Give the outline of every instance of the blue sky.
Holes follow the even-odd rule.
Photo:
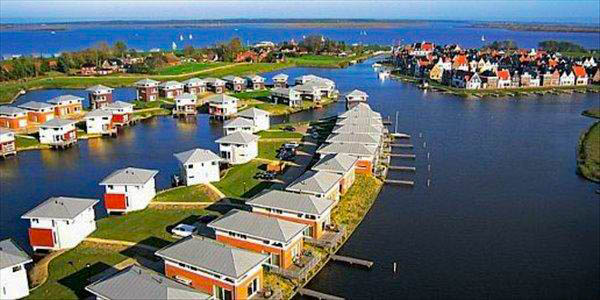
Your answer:
[[[154,20],[179,19],[269,18],[369,18],[392,19],[434,19],[457,20],[499,20],[533,22],[559,22],[600,23],[600,1],[554,1],[550,0],[472,1],[431,0],[427,1],[289,1],[282,0],[244,1],[152,1],[140,0],[136,1],[92,0],[65,1],[41,0],[0,0],[0,21],[4,23],[13,22],[36,22],[98,20]]]

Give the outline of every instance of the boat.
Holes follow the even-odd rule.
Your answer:
[[[172,49],[175,50],[177,49],[177,45],[173,40],[172,45]]]
[[[180,41],[183,41],[184,39],[183,35],[179,35],[181,36],[179,37]]]
[[[390,75],[390,71],[388,70],[383,70],[378,73],[378,75],[379,79],[383,80],[389,77]]]
[[[378,63],[374,63],[373,65],[372,63],[372,67],[375,69],[380,68],[382,65]]]
[[[192,34],[189,34],[189,40],[192,40],[193,38]]]
[[[55,31],[51,31],[52,36],[53,35],[57,33]]]
[[[485,37],[483,34],[481,37],[481,41],[484,42],[485,42]]]

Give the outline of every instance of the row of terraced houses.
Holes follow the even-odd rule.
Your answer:
[[[394,64],[398,71],[403,74],[433,81],[452,87],[470,89],[495,89],[538,87],[583,86],[600,82],[600,70],[594,57],[583,57],[577,58],[565,56],[557,52],[550,52],[538,49],[501,50],[485,49],[464,49],[457,45],[438,46],[430,42],[422,42],[395,48],[393,52]]]

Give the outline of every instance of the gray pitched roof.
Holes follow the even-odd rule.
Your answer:
[[[132,265],[114,274],[99,280],[87,286],[86,290],[102,299],[121,300],[129,299],[152,300],[191,299],[212,299],[211,295],[199,291],[170,279],[163,275],[142,267],[136,265]]]
[[[209,83],[213,85],[218,83],[219,84],[225,84],[225,81],[222,80],[218,78],[210,77],[206,77],[208,78],[204,78],[205,82]]]
[[[205,99],[205,102],[209,102],[213,104],[222,104],[227,101],[237,102],[238,100],[237,98],[224,94],[218,94],[209,97]]]
[[[9,115],[22,113],[26,113],[26,111],[20,108],[12,106],[10,106],[2,105],[4,106],[0,106],[0,114],[3,115]]]
[[[38,110],[46,108],[53,108],[54,106],[50,104],[43,102],[34,101],[30,101],[17,106],[20,108],[34,110]]]
[[[72,95],[61,95],[56,97],[55,97],[47,101],[48,103],[57,104],[63,101],[81,101],[85,98]]]
[[[282,81],[288,81],[286,80],[290,77],[286,74],[281,73],[276,75],[271,78],[275,81],[281,80]]]
[[[159,87],[164,88],[176,88],[174,87],[182,86],[183,84],[177,81],[167,81],[159,84]]]
[[[176,102],[177,101],[184,100],[196,100],[196,96],[189,93],[184,93],[180,95],[175,97]]]
[[[92,117],[110,117],[112,116],[112,112],[102,109],[96,109],[90,112],[85,115],[85,118]]]
[[[368,94],[366,92],[356,89],[350,92],[351,93],[346,94],[346,97],[350,96],[355,97],[362,97],[367,98],[368,96]]]
[[[43,127],[61,127],[76,123],[76,121],[72,120],[70,120],[54,118],[54,119],[48,121],[42,124]]]
[[[225,231],[231,231],[259,238],[267,239],[285,243],[290,241],[304,230],[308,226],[301,224],[262,215],[236,209],[233,209],[226,214],[208,224],[209,228]]]
[[[340,153],[338,154],[328,154],[322,157],[312,168],[313,170],[318,171],[326,171],[340,173],[344,173],[349,171],[354,166],[358,159],[357,157],[352,156],[345,154]]]
[[[353,133],[334,133],[329,136],[326,140],[326,142],[331,143],[341,142],[344,143],[358,143],[372,145],[372,144],[379,145],[382,137],[378,134]]]
[[[294,193],[278,190],[268,190],[245,202],[247,205],[259,207],[279,209],[299,213],[304,213],[316,215],[320,215],[328,209],[333,206],[334,202],[330,200],[316,197],[311,195]]]
[[[219,143],[240,144],[247,144],[251,142],[255,141],[259,139],[259,137],[255,135],[250,133],[237,131],[231,134],[225,136],[215,141],[216,143],[221,144]]]
[[[113,172],[102,180],[99,185],[142,185],[155,177],[158,172],[157,170],[143,169],[139,168],[127,167],[128,168],[119,169]]]
[[[113,89],[109,87],[102,85],[98,84],[100,85],[95,85],[87,88],[86,91],[95,92],[105,92],[103,91],[112,92],[113,90]]]
[[[183,152],[173,154],[182,164],[199,163],[204,162],[219,161],[222,159],[217,155],[209,150],[197,148]]]
[[[229,75],[224,77],[223,76],[223,80],[232,82],[237,81],[238,81],[242,83],[244,82],[244,79],[240,77],[231,75]]]
[[[0,127],[0,135],[8,134],[9,133],[13,133],[13,131],[9,130],[10,129]]]
[[[250,118],[254,119],[260,116],[269,116],[270,114],[269,112],[259,109],[252,107],[254,108],[247,109],[242,111],[238,113],[238,116],[246,118]]]
[[[71,220],[87,209],[99,202],[97,199],[77,198],[67,197],[51,197],[23,215],[22,218],[26,219],[37,218],[66,219]]]
[[[335,133],[354,133],[358,134],[362,133],[371,134],[381,134],[383,129],[383,128],[368,124],[354,124],[350,123],[352,124],[337,125],[333,128],[332,132]]]
[[[289,185],[286,190],[290,191],[299,192],[305,192],[326,193],[337,185],[342,178],[342,175],[337,174],[328,172],[318,171],[307,171]]]
[[[325,144],[319,148],[316,152],[320,154],[332,154],[343,153],[354,156],[370,156],[375,155],[376,151],[376,146],[369,146],[357,143],[333,143],[329,144]]]
[[[155,85],[159,84],[159,82],[151,79],[146,78],[138,81],[133,84],[136,85],[140,85],[157,84]]]
[[[254,124],[251,120],[244,118],[239,117],[232,120],[226,122],[223,126],[225,128],[237,127],[241,127],[254,126]]]
[[[194,235],[181,240],[156,252],[156,255],[165,259],[177,261],[208,271],[220,274],[237,279],[241,277],[258,265],[266,261],[269,256],[229,246],[208,238],[196,236]]]
[[[205,85],[206,83],[206,81],[198,78],[190,78],[190,79],[183,81],[182,84],[192,86],[201,85]]]
[[[10,267],[26,263],[32,262],[32,260],[25,251],[22,250],[13,240],[9,239],[4,240],[0,241],[0,269],[4,269]]]

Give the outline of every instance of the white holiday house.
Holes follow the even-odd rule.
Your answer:
[[[238,117],[240,117],[252,121],[254,125],[254,132],[256,132],[264,130],[268,130],[270,127],[270,113],[266,111],[255,108],[251,108],[245,110],[238,113]]]
[[[156,194],[155,183],[155,177],[158,171],[154,170],[127,167],[127,168],[116,170],[101,181],[100,185],[105,187],[104,201],[108,213],[116,212],[123,213],[145,209]]]
[[[216,140],[216,143],[219,144],[220,154],[224,161],[230,164],[243,164],[257,157],[258,153],[258,136],[244,132],[235,132]]]
[[[181,95],[176,97],[175,98],[175,105],[173,109],[173,115],[193,115],[197,114],[196,106],[197,102],[196,96],[189,93],[185,93]]]
[[[123,126],[128,125],[132,122],[133,118],[133,114],[134,104],[122,101],[116,101],[108,104],[102,108],[111,112],[112,112],[113,116],[112,118],[114,125],[119,126]]]
[[[15,242],[10,239],[7,239],[0,241],[0,299],[18,299],[26,297],[29,295],[29,285],[25,265],[32,262],[32,260],[25,251],[22,250]]]
[[[251,134],[255,132],[254,125],[254,123],[250,120],[243,118],[239,117],[225,123],[223,126],[224,131],[224,135],[228,135],[233,133],[236,132],[244,132],[249,133]]]
[[[180,163],[180,174],[185,185],[189,185],[202,184],[210,182],[216,182],[220,180],[220,174],[219,163],[222,159],[210,150],[202,149],[197,148],[184,152],[173,154]]]
[[[116,134],[117,130],[112,121],[113,114],[109,111],[101,109],[95,109],[85,115],[86,129],[87,134],[96,134],[109,135]]]
[[[276,104],[286,104],[290,107],[297,107],[301,105],[302,101],[301,92],[293,88],[283,88],[277,87],[272,89],[271,88],[270,96],[271,100]]]
[[[63,148],[71,145],[77,142],[77,135],[75,126],[76,122],[72,120],[58,119],[53,119],[42,124],[39,128],[39,133],[40,143],[53,146],[54,147],[61,147]]]
[[[0,156],[5,157],[8,155],[12,155],[16,154],[16,150],[15,137],[14,133],[10,130],[0,127]]]
[[[287,74],[280,73],[280,74],[275,75],[272,79],[274,86],[274,87],[285,88],[287,87],[287,81],[289,77]]]
[[[238,99],[234,97],[228,95],[222,94],[218,94],[205,99],[209,104],[209,114],[214,117],[221,119],[225,119],[236,114],[237,114],[237,109]]]
[[[51,197],[36,207],[24,214],[21,218],[30,220],[30,227],[28,231],[30,244],[34,251],[41,249],[48,250],[56,250],[73,248],[96,229],[95,214],[93,206],[99,202],[97,199],[76,198],[68,197]]]

